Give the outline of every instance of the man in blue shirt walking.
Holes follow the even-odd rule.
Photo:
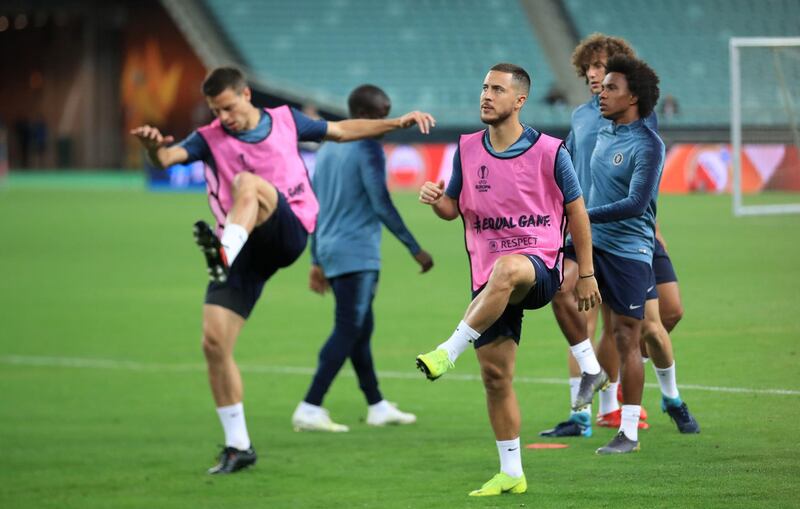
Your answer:
[[[308,279],[311,290],[321,294],[332,288],[336,300],[335,321],[332,333],[320,351],[318,367],[306,396],[293,414],[292,423],[296,430],[343,432],[350,430],[347,426],[333,422],[322,404],[324,397],[344,362],[350,358],[368,404],[367,425],[411,424],[417,420],[414,415],[399,410],[384,399],[379,390],[371,352],[370,341],[374,323],[372,305],[379,276],[381,231],[383,224],[405,245],[424,273],[433,268],[432,256],[422,249],[408,230],[392,202],[386,185],[385,158],[382,147],[375,138],[348,143],[325,144],[318,153],[312,185],[321,207],[311,245],[312,265]],[[391,106],[390,99],[379,87],[363,84],[352,92],[348,101],[351,118],[379,119],[387,117]]]

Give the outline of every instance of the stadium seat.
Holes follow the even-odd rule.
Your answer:
[[[400,2],[385,3],[366,0],[313,1],[290,3],[272,3],[267,7],[257,0],[243,0],[232,6],[227,0],[206,0],[209,8],[251,69],[263,80],[309,93],[311,97],[327,97],[344,107],[349,91],[361,83],[370,82],[385,88],[392,98],[394,112],[422,109],[432,112],[442,125],[478,124],[478,100],[482,79],[490,66],[501,61],[517,63],[529,70],[533,83],[530,99],[521,118],[537,125],[568,125],[569,111],[545,104],[544,97],[556,80],[519,2],[469,0],[421,2],[412,5]]]

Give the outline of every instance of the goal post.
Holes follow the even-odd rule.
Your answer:
[[[745,203],[745,179],[752,189],[752,178],[743,178],[743,154],[748,148],[747,142],[756,141],[779,151],[782,143],[787,160],[779,164],[781,173],[791,172],[789,183],[800,182],[800,161],[796,161],[800,146],[800,98],[798,94],[800,79],[800,37],[733,37],[729,41],[731,91],[731,118],[730,131],[732,150],[731,159],[733,212],[735,216],[800,213],[800,194],[795,191],[798,203],[767,203],[751,204]],[[766,162],[751,164],[763,173],[762,178],[769,179],[776,170],[774,153],[765,157]],[[790,184],[786,189],[791,194],[794,184]],[[795,195],[789,194],[789,201],[794,201]],[[774,190],[775,186],[766,188]]]

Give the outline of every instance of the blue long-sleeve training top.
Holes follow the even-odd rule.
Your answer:
[[[644,124],[643,119],[624,125],[611,124],[600,129],[591,160],[591,170],[592,184],[587,211],[591,222],[593,246],[619,256],[652,264],[657,195],[665,157],[665,145],[658,135]]]
[[[592,178],[590,168],[591,157],[595,147],[599,130],[611,124],[611,121],[603,117],[599,109],[599,95],[594,95],[589,101],[577,107],[573,112],[571,118],[571,129],[565,141],[566,150],[570,153],[585,201],[589,202]],[[643,120],[645,125],[654,131],[658,132],[658,120],[655,110]]]
[[[324,143],[317,155],[312,185],[319,201],[320,207],[316,230],[312,238],[312,262],[321,266],[327,278],[359,271],[380,269],[381,224],[385,225],[408,249],[413,256],[422,250],[407,228],[391,200],[386,182],[385,156],[379,141],[369,139],[345,143]]]

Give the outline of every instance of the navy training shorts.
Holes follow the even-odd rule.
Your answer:
[[[278,192],[278,202],[276,210],[268,220],[254,229],[230,269],[226,283],[210,282],[206,290],[205,303],[219,305],[236,313],[244,318],[248,318],[260,295],[266,282],[278,269],[289,266],[300,257],[304,250],[308,239],[308,233],[291,208],[283,195]]]
[[[651,266],[645,262],[615,255],[601,249],[593,248],[593,258],[595,275],[603,301],[617,314],[634,318],[640,320],[644,319],[645,303],[648,298],[648,293],[655,290],[655,277]]]
[[[658,285],[671,282],[677,282],[678,279],[670,258],[663,245],[656,239],[655,244],[655,248],[653,258],[653,269],[655,276],[656,284]]]
[[[534,267],[536,275],[536,283],[520,303],[508,305],[499,319],[486,330],[474,343],[475,349],[492,342],[499,337],[511,337],[518,345],[521,338],[522,319],[525,310],[538,309],[545,306],[550,302],[560,286],[561,280],[558,268],[549,269],[543,261],[537,255],[525,255],[531,262]],[[471,294],[473,299],[484,289],[485,285]]]

